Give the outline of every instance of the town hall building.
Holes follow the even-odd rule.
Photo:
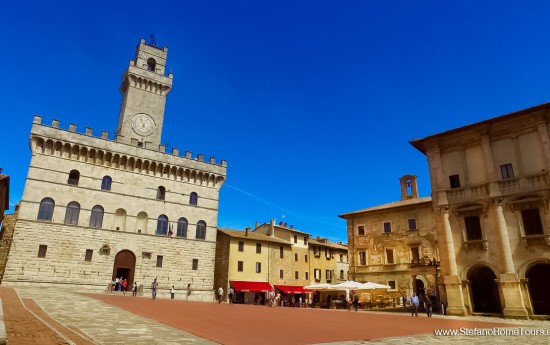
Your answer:
[[[161,142],[166,98],[172,88],[173,75],[165,73],[168,48],[155,47],[141,40],[136,49],[135,57],[124,72],[120,88],[122,99],[117,129],[113,136],[104,131],[98,136],[94,136],[92,127],[79,132],[73,123],[66,129],[55,119],[50,125],[43,123],[41,116],[35,116],[30,135],[31,160],[16,223],[3,281],[5,285],[40,284],[46,286],[62,284],[93,290],[105,289],[116,276],[126,278],[130,287],[136,282],[148,289],[156,277],[161,289],[184,288],[191,284],[194,300],[212,300],[219,194],[226,177],[227,162],[186,152],[182,155],[175,147],[169,153]]]

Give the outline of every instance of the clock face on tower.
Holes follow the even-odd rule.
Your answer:
[[[148,136],[152,134],[155,128],[155,123],[152,117],[144,113],[139,113],[134,115],[131,122],[133,130],[139,135],[144,136]]]

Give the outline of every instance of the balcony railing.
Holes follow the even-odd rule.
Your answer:
[[[446,191],[447,199],[448,203],[455,203],[478,200],[487,198],[490,196],[499,195],[504,196],[522,192],[536,191],[541,189],[550,188],[549,178],[547,172],[497,181],[489,183],[458,188],[454,188]]]
[[[472,186],[453,189],[447,191],[447,198],[450,204],[451,203],[461,202],[469,200],[481,199],[489,197],[489,187],[487,183],[482,185],[476,185]]]
[[[544,173],[509,179],[503,180],[498,182],[499,188],[501,195],[507,195],[516,193],[521,192],[537,190],[549,187],[548,179],[548,175],[545,171]]]

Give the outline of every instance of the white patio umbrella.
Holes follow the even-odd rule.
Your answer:
[[[304,286],[304,289],[317,290],[329,290],[335,285],[324,283],[320,283],[322,284],[317,284],[306,286]]]
[[[370,282],[365,282],[367,283],[361,284],[363,285],[362,289],[386,289],[391,288],[391,287],[387,285]]]
[[[346,281],[346,282],[338,284],[331,286],[335,289],[346,290],[354,290],[365,289],[364,284],[362,283],[357,282],[353,281]]]
[[[346,300],[349,300],[349,296],[350,290],[355,290],[366,289],[362,286],[365,284],[353,281],[346,281],[346,282],[334,285],[333,288],[339,290],[345,290],[346,292]]]

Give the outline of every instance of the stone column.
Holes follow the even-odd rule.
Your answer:
[[[528,313],[525,307],[523,299],[523,294],[521,290],[520,281],[515,270],[508,232],[501,202],[497,200],[496,205],[496,212],[498,224],[498,235],[500,242],[500,250],[504,273],[500,274],[500,279],[497,281],[500,285],[503,296],[504,304],[504,308],[503,313],[504,317],[513,318],[528,318]]]
[[[550,170],[550,138],[546,121],[542,118],[537,124],[537,129],[542,145],[545,157],[546,163],[546,170]]]
[[[443,186],[443,182],[445,178],[443,173],[443,169],[441,161],[441,155],[439,147],[436,143],[427,153],[430,177],[432,188],[437,205],[447,205],[447,196]]]
[[[447,315],[467,315],[466,310],[464,305],[464,301],[461,280],[458,274],[457,260],[454,245],[452,230],[449,218],[449,212],[447,207],[443,214],[444,236],[443,240],[446,245],[447,253],[446,259],[449,266],[449,275],[444,276],[443,279],[446,290],[448,307],[447,305]]]
[[[486,172],[487,174],[487,178],[489,182],[489,196],[500,196],[500,191],[498,185],[497,178],[495,170],[495,166],[491,146],[490,139],[488,136],[484,136],[481,140],[482,147],[485,165]]]

